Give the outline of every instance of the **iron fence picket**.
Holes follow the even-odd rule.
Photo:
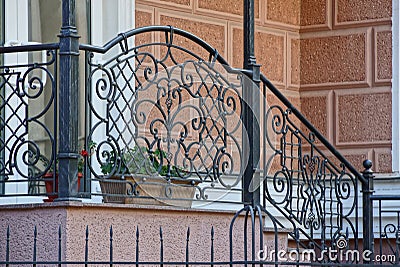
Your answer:
[[[61,225],[59,225],[58,230],[58,261],[61,262],[62,260],[62,232]],[[61,264],[59,264],[58,267],[61,267]]]
[[[139,226],[137,226],[136,231],[136,267],[139,267]]]
[[[185,257],[186,261],[186,265],[187,267],[189,266],[188,262],[189,264],[189,249],[190,233],[190,227],[187,228],[186,241],[186,250],[185,248],[186,254],[185,252],[186,256]]]
[[[29,265],[33,266],[52,265],[64,266],[77,265],[83,265],[88,266],[92,265],[125,266],[133,265],[140,266],[243,266],[312,266],[320,267],[325,266],[346,266],[359,267],[386,266],[398,266],[399,258],[392,262],[378,261],[367,264],[358,262],[319,262],[311,259],[304,261],[300,260],[300,257],[294,261],[282,259],[276,252],[271,259],[259,254],[260,258],[251,257],[251,260],[246,257],[244,252],[248,245],[254,254],[257,235],[248,236],[248,240],[243,240],[241,247],[243,254],[241,259],[234,255],[232,248],[235,242],[231,237],[228,244],[225,242],[226,247],[218,247],[219,251],[223,250],[230,251],[229,260],[215,260],[215,226],[210,226],[209,235],[207,239],[210,240],[210,251],[209,261],[207,260],[208,256],[203,254],[205,260],[190,260],[197,255],[195,250],[192,257],[190,251],[191,231],[189,226],[180,241],[169,241],[170,243],[165,244],[164,231],[162,227],[159,228],[159,252],[160,257],[158,261],[154,261],[147,259],[139,260],[139,227],[137,226],[135,232],[136,240],[132,242],[136,244],[136,258],[132,261],[126,260],[114,259],[115,249],[114,226],[110,225],[108,235],[105,231],[103,235],[108,236],[108,246],[110,254],[107,260],[90,260],[89,255],[89,248],[90,230],[88,226],[85,227],[84,232],[83,260],[68,256],[68,260],[61,258],[63,249],[61,245],[64,239],[62,227],[60,224],[56,236],[58,246],[54,253],[58,255],[57,260],[44,260],[42,254],[47,249],[44,247],[38,248],[39,233],[37,226],[34,227],[32,239],[26,241],[31,242],[32,252],[32,258],[24,260],[14,260],[10,257],[15,257],[13,249],[11,250],[10,243],[14,238],[10,231],[10,227],[7,227],[6,234],[5,242],[5,260],[0,260],[0,265],[9,266],[22,266]],[[248,229],[237,220],[242,215],[248,217],[247,225],[252,228],[250,232],[256,232],[263,234],[263,227],[258,228],[257,222],[260,222],[259,218],[263,217],[268,218],[274,218],[263,211],[260,214],[260,209],[249,207],[240,211],[233,217],[229,231],[230,237],[238,231],[234,226],[240,226],[244,236]],[[180,261],[176,259],[165,261],[165,246],[173,245],[174,248],[180,242],[184,249],[184,259]],[[273,239],[268,240],[273,242],[274,251],[279,251],[279,240],[278,236],[279,232],[278,224],[275,224]],[[384,199],[379,199],[380,196],[375,196],[375,201],[384,201]],[[263,249],[263,242],[257,244],[259,249]],[[380,247],[380,251],[383,256],[385,252]],[[390,198],[400,200],[400,196]],[[252,216],[250,210],[253,210],[256,214]],[[31,247],[29,243],[23,247]],[[394,210],[385,210],[391,213]],[[393,252],[399,251],[397,247]],[[150,250],[152,246],[146,247]],[[385,195],[386,200],[389,198]],[[222,230],[229,230],[224,228]]]
[[[214,265],[213,263],[214,261],[214,226],[212,226],[211,229],[211,246],[210,257],[211,267],[215,266]]]
[[[33,248],[33,267],[36,267],[37,257],[37,226],[34,227],[34,231]]]
[[[164,258],[164,247],[163,240],[164,242],[163,235],[162,227],[160,225],[160,233],[159,231],[160,235],[160,265],[161,267],[163,266]]]
[[[109,237],[110,238],[109,241],[110,243],[109,244],[110,260],[110,267],[114,266],[113,265],[113,230],[112,226],[110,226]]]
[[[89,227],[87,224],[85,234],[85,267],[89,266],[88,265],[87,263],[89,258]]]
[[[8,263],[10,260],[9,256],[10,248],[10,228],[11,227],[7,226],[6,239],[6,254],[5,258],[6,262],[6,267],[10,266],[9,265]]]
[[[382,204],[385,202],[396,203],[400,203],[400,195],[372,195],[371,198],[372,203],[378,203],[377,210],[373,210],[378,214],[373,216],[378,217],[378,224],[379,234],[378,238],[379,246],[379,263],[382,264],[385,262],[384,259],[389,260],[393,264],[397,266],[400,262],[400,210],[394,209]],[[387,216],[393,217],[396,219],[388,222],[384,217]],[[371,205],[373,209],[377,206]],[[384,254],[386,253],[392,253],[390,254]]]

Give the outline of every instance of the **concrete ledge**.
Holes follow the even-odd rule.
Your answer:
[[[113,261],[134,261],[136,254],[137,232],[139,228],[139,246],[140,258],[150,261],[158,261],[160,257],[160,227],[163,233],[164,255],[164,261],[178,261],[185,260],[187,232],[190,227],[189,247],[191,260],[202,261],[210,261],[211,237],[211,230],[214,229],[214,245],[215,251],[214,260],[219,261],[229,260],[229,228],[235,212],[231,211],[222,211],[180,208],[164,206],[140,206],[131,204],[101,204],[68,201],[48,203],[9,205],[0,206],[0,261],[4,260],[6,248],[6,237],[7,227],[10,227],[10,260],[31,260],[33,253],[34,229],[37,228],[37,260],[58,260],[59,227],[61,231],[62,260],[84,260],[85,252],[86,229],[89,229],[88,243],[89,247],[89,261],[96,261],[108,260],[110,256],[110,232],[112,226],[113,252]],[[243,259],[245,246],[251,252],[251,226],[247,227],[248,233],[248,239],[244,241],[244,216],[239,216],[233,227],[232,243],[234,259]],[[280,235],[278,239],[282,248],[287,245],[287,236]],[[274,239],[269,234],[264,236],[267,243]],[[259,240],[259,231],[256,227],[256,240]],[[261,249],[257,244],[256,253]]]
[[[0,213],[6,210],[17,210],[37,209],[62,208],[89,208],[119,209],[123,209],[158,210],[165,210],[187,212],[193,212],[193,211],[201,213],[224,213],[234,215],[237,211],[229,210],[222,210],[194,208],[186,208],[175,206],[169,206],[147,205],[128,204],[106,203],[95,203],[76,201],[61,201],[59,202],[37,203],[16,204],[12,204],[0,205]]]

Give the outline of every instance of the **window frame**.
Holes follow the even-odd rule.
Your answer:
[[[117,4],[112,0],[81,0],[86,8],[87,36],[86,40],[79,40],[82,42],[91,44],[92,40],[96,40],[101,46],[119,33],[132,29],[135,25],[135,0],[118,0]],[[5,0],[0,0],[0,14],[2,15],[0,19],[0,45],[4,45],[8,39],[13,40],[18,40],[22,42],[29,42],[29,37],[28,16],[26,15],[29,9],[29,0],[13,0],[9,2]],[[20,199],[11,197],[7,201],[18,203],[37,201],[41,202],[41,198],[35,198],[35,201],[32,197],[26,198],[24,197]],[[4,183],[0,183],[0,195],[5,194],[6,187]],[[0,64],[4,64],[4,58],[0,54]],[[115,27],[106,27],[112,20]],[[101,2],[100,10],[94,3]],[[5,139],[1,135],[5,131],[0,131],[0,138]],[[90,189],[86,187],[90,190],[96,190],[97,188],[93,187]],[[112,32],[106,32],[111,28]],[[0,159],[3,157],[0,154]],[[91,15],[93,14],[100,14],[98,15]],[[110,5],[112,8],[110,11]],[[2,178],[0,173],[0,179]]]

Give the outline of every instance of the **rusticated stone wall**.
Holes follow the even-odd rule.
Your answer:
[[[156,0],[136,0],[136,26],[155,25],[170,25],[187,30],[202,38],[218,50],[231,65],[240,68],[243,64],[243,33],[242,28],[243,2],[236,0],[168,0],[164,1]],[[291,58],[290,54],[299,55],[298,51],[291,52],[290,39],[299,39],[299,26],[280,23],[271,21],[267,14],[265,9],[272,9],[267,13],[276,15],[272,10],[283,9],[279,12],[286,12],[286,7],[279,6],[281,1],[272,1],[267,5],[265,0],[255,0],[256,33],[255,48],[258,63],[262,65],[261,69],[278,88],[287,91],[287,96],[298,100],[298,84],[293,84],[291,76],[300,77],[297,73],[292,74]],[[298,10],[287,17],[299,16]],[[298,67],[293,71],[298,72]],[[296,59],[297,65],[300,61]]]
[[[378,172],[391,172],[391,130],[392,125],[391,114],[392,110],[391,99],[391,65],[392,61],[391,40],[391,0],[345,0],[311,1],[302,1],[300,40],[293,44],[300,50],[300,84],[301,106],[302,111],[358,169],[362,169],[362,160],[369,158],[375,163],[374,170]],[[310,2],[319,3],[316,7]],[[302,12],[308,9],[313,11]]]
[[[375,163],[374,170],[378,172],[391,172],[391,61],[391,0],[255,0],[255,15],[256,19],[255,50],[258,64],[262,64],[261,70],[306,116],[354,165],[358,169],[362,170],[362,160],[369,158]],[[234,67],[241,67],[243,50],[242,23],[243,2],[239,0],[136,0],[136,25],[172,25],[189,31],[199,36],[215,47]]]

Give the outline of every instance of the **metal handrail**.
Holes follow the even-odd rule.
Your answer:
[[[371,198],[371,200],[400,200],[400,196],[398,195],[372,195]]]
[[[119,43],[120,43],[133,36],[144,33],[153,32],[159,31],[160,32],[175,34],[186,38],[198,44],[208,52],[213,55],[218,62],[224,65],[229,66],[228,62],[220,55],[216,49],[206,42],[193,34],[184,30],[170,26],[149,26],[138,28],[133,29],[128,31],[124,33],[120,33],[119,35],[108,42],[103,46],[97,46],[86,44],[80,44],[79,49],[86,51],[100,53],[105,53]],[[172,40],[169,41],[172,43]]]
[[[356,170],[356,169],[350,162],[346,160],[344,156],[328,141],[305,117],[284,95],[267,79],[265,75],[261,74],[261,80],[276,97],[302,122],[308,129],[312,131],[315,136],[323,143],[328,150],[347,167],[352,174],[363,184],[367,182],[367,181],[360,172]]]
[[[59,49],[59,43],[48,43],[46,44],[37,44],[31,45],[11,46],[0,46],[0,53],[8,53],[27,52],[39,51],[48,50],[54,50]]]

